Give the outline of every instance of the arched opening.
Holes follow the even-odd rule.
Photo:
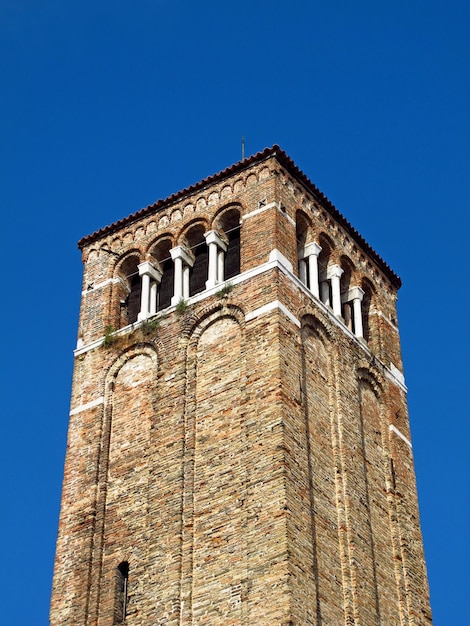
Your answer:
[[[137,320],[140,309],[141,295],[141,281],[138,270],[139,258],[136,254],[128,257],[122,262],[118,269],[117,273],[120,280],[118,287],[118,294],[120,311],[119,314],[119,326],[122,327],[135,322]]]
[[[354,268],[351,262],[347,257],[343,256],[341,259],[341,267],[343,271],[340,282],[341,286],[341,314],[346,326],[353,332],[355,332],[354,313],[352,299],[350,292],[352,275],[354,271]]]
[[[170,238],[165,238],[158,242],[152,252],[152,256],[156,259],[158,267],[162,274],[161,279],[157,287],[157,296],[156,311],[160,311],[170,306],[174,290],[174,264],[170,252],[172,245]]]
[[[121,624],[125,622],[126,619],[128,596],[129,562],[125,561],[120,563],[116,569],[116,584],[114,608],[114,617],[113,624]]]
[[[372,285],[368,280],[364,278],[361,286],[364,293],[362,304],[363,335],[365,340],[370,344],[372,338],[371,325],[371,313],[372,303],[374,295],[374,289]]]
[[[206,286],[206,282],[208,275],[208,250],[204,236],[205,230],[203,224],[195,224],[186,234],[186,240],[189,247],[194,258],[194,264],[190,270],[189,287],[189,295],[192,296],[204,290]]]
[[[318,257],[319,285],[320,298],[322,302],[328,306],[332,306],[332,298],[331,283],[328,277],[327,271],[333,249],[333,245],[330,239],[326,235],[322,234],[319,239],[319,244],[321,247],[321,251]]]
[[[241,241],[240,210],[233,208],[224,212],[218,219],[218,228],[224,233],[227,244],[227,249],[224,258],[224,279],[227,280],[240,273],[240,259]]]
[[[296,234],[297,248],[298,270],[298,274],[301,281],[312,290],[309,281],[309,273],[307,269],[305,257],[305,249],[308,239],[308,233],[310,225],[308,218],[302,211],[298,210],[296,213]]]

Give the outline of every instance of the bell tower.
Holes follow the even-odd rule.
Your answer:
[[[50,618],[52,626],[204,626],[403,626],[432,624],[422,542],[396,308],[400,279],[331,203],[277,145],[83,238],[78,244],[85,264]]]

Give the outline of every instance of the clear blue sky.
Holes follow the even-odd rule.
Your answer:
[[[1,246],[3,277],[1,387],[2,399],[3,489],[0,520],[2,548],[0,625],[11,626],[46,626],[57,528],[82,271],[77,239],[240,160],[241,135],[245,135],[247,156],[277,142],[404,280],[398,304],[424,538],[435,626],[470,625],[468,565],[469,559],[469,406],[468,369],[470,303],[468,282],[469,174],[469,49],[470,5],[465,0],[321,1],[313,0],[223,2],[179,0],[0,0],[1,120],[0,170]]]

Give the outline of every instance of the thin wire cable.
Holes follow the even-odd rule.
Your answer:
[[[192,246],[188,247],[189,250],[194,250],[198,247],[205,244],[205,241],[202,241]],[[224,234],[227,235],[237,230],[240,230],[240,225],[226,231],[224,231]],[[137,275],[140,275],[138,271],[135,272],[125,276],[126,279],[129,279]],[[161,264],[173,259],[171,256],[157,261]]]

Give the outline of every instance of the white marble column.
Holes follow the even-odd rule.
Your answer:
[[[351,288],[350,293],[353,304],[354,328],[355,335],[359,338],[363,338],[363,330],[362,307],[362,302],[364,295],[364,291],[358,286]]]
[[[316,242],[311,242],[305,246],[304,251],[304,257],[308,259],[308,282],[310,291],[319,299],[319,288],[318,265],[318,257],[322,249]]]
[[[157,311],[158,285],[160,281],[153,280],[152,282],[151,280],[150,291],[150,315],[155,315]]]
[[[224,282],[225,278],[224,277],[225,259],[225,255],[226,249],[218,248],[217,257],[217,282],[219,283]]]
[[[187,264],[183,264],[183,299],[186,300],[190,297],[190,270],[192,266],[193,262],[191,265]]]
[[[178,304],[178,302],[189,297],[189,270],[194,263],[194,259],[183,246],[178,246],[171,249],[170,253],[174,263],[174,293],[171,300],[171,305],[174,306]]]
[[[354,333],[358,338],[362,338],[363,336],[362,300],[364,296],[364,292],[358,285],[350,288],[347,292],[343,293],[341,298],[343,305],[348,306],[352,311],[352,317]],[[345,315],[345,322],[348,327],[348,321]]]
[[[305,285],[307,285],[307,263],[306,259],[302,256],[304,252],[304,250],[300,250],[299,253],[299,277],[301,282]]]
[[[332,304],[333,312],[336,316],[341,317],[341,292],[340,279],[344,271],[339,265],[332,265],[327,268],[327,278],[331,280],[332,296]]]
[[[206,289],[208,289],[223,281],[223,276],[224,254],[227,249],[227,245],[221,238],[217,231],[213,230],[204,234],[205,239],[209,249],[208,278],[206,282]]]
[[[140,311],[138,315],[138,320],[144,320],[156,312],[156,296],[157,284],[161,281],[162,273],[158,270],[148,261],[138,264],[139,276],[140,274],[142,282],[141,289],[141,304]]]

